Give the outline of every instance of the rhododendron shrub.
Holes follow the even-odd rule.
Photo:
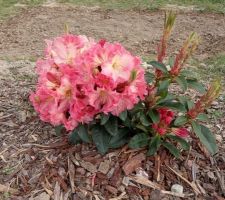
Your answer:
[[[127,143],[130,148],[148,147],[147,155],[154,155],[160,147],[165,147],[175,156],[179,156],[180,149],[189,150],[189,144],[185,138],[193,137],[194,133],[213,155],[217,152],[216,142],[213,135],[207,127],[202,124],[207,118],[204,112],[218,95],[220,90],[220,84],[217,80],[207,89],[192,76],[185,68],[184,64],[197,47],[199,39],[195,32],[190,35],[174,59],[168,59],[167,52],[167,44],[176,16],[172,13],[166,16],[163,35],[158,47],[158,53],[157,60],[149,62],[146,69],[141,65],[141,59],[133,55],[118,43],[110,43],[104,40],[96,41],[90,37],[68,34],[46,41],[45,57],[36,62],[36,71],[38,75],[38,83],[35,92],[30,95],[30,99],[35,109],[39,113],[41,120],[51,123],[59,133],[64,127],[68,132],[69,142],[75,144],[81,142],[94,143],[101,154],[105,154],[110,148],[117,148]],[[184,92],[189,88],[203,94],[196,102]]]

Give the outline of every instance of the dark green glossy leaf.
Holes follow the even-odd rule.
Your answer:
[[[57,136],[61,136],[62,132],[64,128],[64,126],[63,125],[59,125],[59,126],[54,127],[56,135]]]
[[[106,130],[113,136],[116,136],[114,135],[118,134],[118,121],[116,117],[112,116],[110,118],[105,125],[104,124]]]
[[[129,147],[133,149],[138,148],[144,147],[148,145],[149,140],[149,136],[148,135],[144,133],[139,133],[141,134],[138,134],[131,138],[130,142],[128,144]]]
[[[112,137],[111,138],[109,143],[109,147],[112,148],[118,148],[122,146],[128,142],[129,140],[129,129],[125,128],[121,129],[119,129],[118,134]]]
[[[157,136],[154,136],[151,140],[149,144],[149,149],[147,153],[148,156],[151,156],[155,154],[159,148],[161,144],[162,141],[161,140],[160,136],[156,135]]]
[[[181,103],[185,106],[186,110],[190,110],[194,105],[194,102],[189,99],[188,97],[184,96],[179,96],[178,99],[180,102]]]
[[[203,144],[212,155],[215,155],[213,154],[217,153],[218,149],[215,138],[214,136],[208,128],[203,125],[196,123],[198,122],[193,121],[192,124],[192,126],[193,130]]]
[[[152,83],[153,82],[155,77],[153,73],[149,72],[146,71],[145,74],[145,79],[147,83]]]
[[[166,79],[167,80],[164,80],[159,83],[158,92],[157,92],[160,96],[161,94],[161,93],[166,91],[167,93],[170,82],[170,80]]]
[[[119,118],[123,121],[125,121],[127,117],[127,110],[123,111],[121,114],[120,112]]]
[[[181,103],[180,102],[168,101],[169,102],[165,102],[157,105],[160,107],[165,107],[180,111],[185,112],[186,111],[185,106]]]
[[[181,126],[185,124],[188,120],[189,119],[185,116],[179,116],[175,119],[174,124],[176,126]]]
[[[158,123],[160,118],[159,113],[158,114],[157,110],[152,109],[148,111],[148,115],[149,115],[153,123]]]
[[[203,84],[198,82],[196,79],[187,79],[188,87],[189,87],[196,90],[197,91],[202,94],[206,92],[205,88]]]
[[[129,128],[133,127],[132,126],[132,122],[130,118],[128,116],[125,121],[124,120],[123,125]]]
[[[160,63],[156,61],[152,61],[147,63],[153,66],[153,67],[165,73],[168,73],[168,71],[166,67],[163,63]]]
[[[110,115],[108,115],[102,114],[101,117],[101,125],[107,124],[106,123],[109,119]]]
[[[144,104],[143,106],[142,102],[139,102],[139,103],[135,105],[133,109],[129,111],[132,115],[136,114],[138,112],[142,111],[144,108]]]
[[[92,137],[93,141],[96,146],[98,150],[101,154],[105,154],[108,150],[109,146],[109,142],[111,138],[110,134],[107,132],[103,126],[100,126],[96,125],[96,127],[95,125],[91,131],[92,131]]]
[[[150,124],[149,120],[146,114],[145,113],[141,113],[140,118],[141,123],[145,126],[149,126]]]
[[[77,132],[77,129],[76,129],[70,133],[68,138],[68,142],[71,144],[77,144],[82,142],[82,141]]]
[[[173,140],[178,141],[176,142],[180,143],[181,147],[185,150],[189,150],[190,146],[188,142],[184,139],[175,135],[169,135],[168,133],[167,137],[172,139]]]
[[[136,128],[141,130],[145,132],[146,134],[148,131],[148,129],[144,126],[139,124],[135,126],[137,127]]]
[[[169,152],[177,158],[180,156],[180,153],[178,149],[172,144],[165,141],[162,143],[163,146],[169,150]]]
[[[188,86],[187,82],[184,76],[179,76],[175,78],[175,80],[180,86],[183,91],[186,91]]]
[[[162,98],[158,101],[157,100],[157,104],[160,104],[166,102],[170,102],[176,99],[176,96],[172,94],[170,94],[168,93],[166,97]]]
[[[91,142],[90,135],[88,133],[87,127],[83,125],[81,125],[77,128],[77,132],[79,136],[83,142],[90,143]]]

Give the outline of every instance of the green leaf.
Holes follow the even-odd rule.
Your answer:
[[[193,101],[189,100],[186,102],[186,106],[188,110],[192,109],[194,106],[195,105]]]
[[[98,126],[94,126],[92,130],[92,137],[93,141],[96,146],[98,150],[101,154],[105,154],[108,150],[109,146],[109,142],[111,138],[110,134],[106,131],[104,127],[102,126],[96,125]]]
[[[147,63],[153,66],[153,67],[165,73],[169,72],[168,71],[166,67],[163,63],[160,63],[156,61],[152,61]]]
[[[189,119],[185,116],[179,116],[175,119],[174,124],[176,126],[181,126],[185,124],[188,120]]]
[[[151,140],[149,144],[149,149],[147,153],[148,156],[151,156],[155,154],[159,148],[161,144],[162,141],[161,140],[160,136],[156,135],[157,136],[154,136]]]
[[[169,102],[164,102],[160,104],[157,105],[160,107],[165,107],[180,111],[185,112],[186,111],[185,106],[181,103],[180,102],[168,101]]]
[[[207,122],[209,120],[207,115],[204,113],[200,113],[196,118],[196,120],[202,121],[203,122]]]
[[[194,79],[187,79],[188,87],[189,87],[196,90],[197,91],[202,94],[206,92],[206,91],[203,84],[196,81],[198,80]]]
[[[149,136],[148,135],[144,133],[139,133],[141,134],[138,134],[131,138],[130,142],[128,144],[129,147],[133,149],[138,148],[144,147],[148,145],[149,140]]]
[[[170,102],[176,99],[176,96],[172,94],[170,94],[168,93],[166,97],[162,99],[161,99],[156,103],[159,104],[166,102]]]
[[[180,153],[178,149],[172,144],[165,141],[162,143],[163,146],[169,150],[169,152],[177,158],[180,156]]]
[[[77,129],[75,129],[75,130],[71,132],[68,138],[68,142],[71,144],[75,144],[74,145],[82,142],[82,141],[77,132]]]
[[[157,93],[159,94],[165,91],[168,91],[169,83],[170,85],[170,80],[167,79],[162,81],[159,83],[159,85]]]
[[[184,96],[179,96],[178,99],[183,105],[185,105],[186,110],[190,110],[194,105],[194,102],[189,99],[188,97]]]
[[[179,76],[175,78],[175,81],[180,85],[182,90],[185,91],[187,90],[188,85],[186,80],[184,76]]]
[[[122,146],[128,142],[129,140],[129,129],[125,128],[121,129],[119,129],[118,134],[114,136],[110,139],[109,146],[111,148],[118,148]]]
[[[145,74],[145,79],[147,83],[152,83],[153,82],[155,77],[153,73],[149,72],[146,71]]]
[[[91,143],[90,135],[88,133],[87,127],[83,125],[81,125],[77,128],[77,132],[82,141],[87,143]]]
[[[148,131],[145,126],[144,126],[140,124],[138,124],[137,126],[136,124],[136,128],[137,128],[145,132],[146,134]]]
[[[106,123],[109,119],[110,115],[108,115],[102,114],[101,117],[101,125],[107,124]]]
[[[168,62],[171,68],[174,64],[174,58],[173,57],[169,57],[169,62]]]
[[[167,137],[172,139],[173,140],[178,141],[176,142],[180,143],[181,147],[185,150],[189,150],[190,146],[188,142],[184,139],[175,135],[172,135],[168,134]]]
[[[144,106],[142,102],[139,102],[139,103],[135,105],[133,109],[129,111],[132,115],[133,115],[140,111],[144,109]]]
[[[214,136],[208,128],[202,125],[197,123],[194,121],[192,121],[192,126],[193,130],[200,140],[211,154],[213,155],[217,153],[218,149],[217,144],[216,146],[216,141]]]
[[[64,126],[63,125],[59,125],[59,126],[54,127],[56,135],[56,136],[60,136],[61,135],[64,128]]]
[[[159,113],[158,114],[157,110],[152,109],[148,111],[148,115],[149,115],[153,123],[158,123],[160,118]]]
[[[140,120],[143,125],[145,126],[149,126],[150,124],[150,123],[145,113],[142,112],[140,116]]]
[[[116,117],[112,116],[110,118],[105,125],[104,124],[106,130],[113,136],[116,136],[114,135],[118,134],[118,121]]]
[[[123,111],[122,113],[120,113],[119,117],[122,121],[126,121],[127,115],[127,110]]]
[[[133,127],[132,126],[132,122],[130,118],[128,116],[125,121],[124,120],[123,125],[129,128]]]

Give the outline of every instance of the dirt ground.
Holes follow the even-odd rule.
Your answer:
[[[136,54],[142,56],[148,56],[155,53],[156,45],[161,36],[163,24],[163,12],[135,11],[102,10],[98,8],[81,8],[64,6],[62,7],[40,7],[29,9],[25,9],[19,14],[5,21],[0,24],[0,57],[6,57],[11,59],[40,57],[43,51],[44,39],[52,38],[61,34],[64,32],[64,25],[68,24],[72,33],[77,34],[84,34],[98,39],[102,38],[106,38],[111,41],[116,41],[120,42],[130,50]],[[202,37],[201,45],[197,54],[204,58],[213,54],[225,51],[225,15],[192,13],[183,13],[178,16],[177,23],[174,30],[170,44],[170,49],[174,50],[179,48],[186,37],[192,32],[196,32]]]
[[[64,23],[68,24],[72,33],[77,34],[84,34],[98,39],[105,38],[111,41],[119,41],[135,54],[146,57],[155,53],[156,45],[160,38],[163,24],[163,12],[103,10],[99,8],[70,7],[66,6],[25,8],[19,14],[0,23],[0,134],[0,192],[4,192],[0,199],[36,200],[55,199],[59,200],[74,199],[110,199],[114,200],[125,199],[141,200],[180,199],[172,194],[166,195],[145,185],[132,181],[132,176],[127,177],[123,173],[121,168],[127,160],[144,152],[131,151],[125,147],[111,152],[103,157],[99,155],[94,147],[85,145],[69,146],[61,138],[56,136],[52,127],[39,121],[28,100],[29,93],[35,87],[36,77],[34,71],[34,62],[28,61],[42,56],[44,45],[44,40],[64,33]],[[161,158],[150,157],[146,159],[137,173],[146,170],[149,180],[156,182],[166,191],[170,191],[172,184],[177,183],[184,186],[185,199],[210,199],[224,200],[225,190],[224,181],[225,157],[225,147],[224,143],[225,135],[224,92],[214,104],[210,112],[211,119],[209,125],[216,135],[220,150],[218,154],[213,158],[198,144],[188,153],[184,153],[180,159],[176,160],[163,151]],[[225,16],[217,14],[185,13],[180,13],[170,43],[170,52],[178,49],[188,34],[193,31],[198,32],[202,39],[201,45],[195,56],[200,60],[225,51]],[[156,173],[156,167],[160,173]],[[176,171],[171,171],[170,167]]]

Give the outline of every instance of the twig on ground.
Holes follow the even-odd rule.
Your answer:
[[[189,185],[191,186],[191,187],[194,191],[196,195],[197,195],[201,194],[200,190],[199,190],[194,182],[191,182],[189,181],[177,172],[173,169],[170,167],[166,165],[167,168],[169,169],[184,181]]]
[[[129,176],[129,179],[135,182],[149,187],[157,190],[161,190],[161,186],[158,184],[153,182],[146,178],[139,176]]]

